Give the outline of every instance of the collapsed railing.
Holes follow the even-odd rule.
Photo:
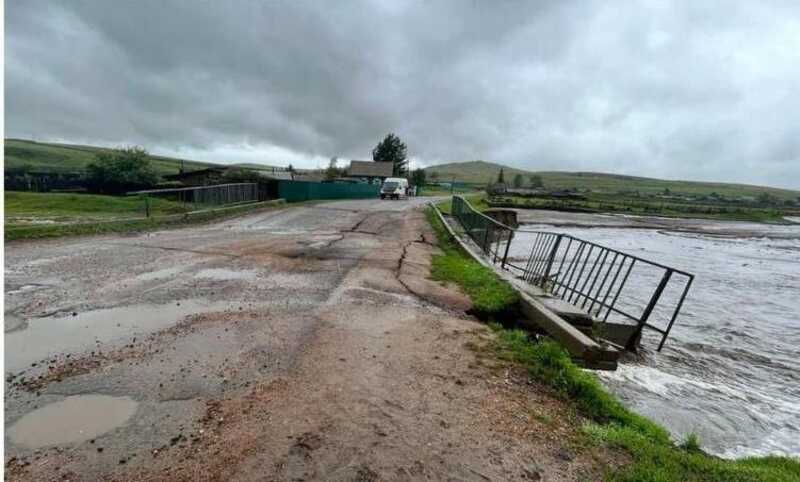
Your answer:
[[[692,274],[565,234],[515,229],[505,225],[477,211],[462,197],[453,195],[451,212],[472,239],[491,260],[502,268],[510,270],[529,283],[535,285],[585,311],[594,318],[604,323],[608,322],[610,315],[635,322],[635,328],[624,343],[626,349],[634,350],[645,327],[662,335],[657,349],[661,350],[678,316],[694,278]],[[515,237],[533,237],[530,253],[524,266],[515,264],[509,258],[509,250]],[[666,312],[667,325],[663,329],[649,322],[657,307]],[[637,287],[635,292],[622,296],[624,288],[633,280]],[[664,293],[670,291],[671,301],[664,302]],[[631,313],[639,307],[638,314]]]

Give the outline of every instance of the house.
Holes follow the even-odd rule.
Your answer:
[[[208,168],[182,172],[175,174],[167,175],[163,176],[166,181],[176,181],[188,186],[199,186],[220,184],[223,183],[223,177],[228,168],[224,167],[210,167]]]
[[[347,176],[350,178],[359,178],[364,179],[370,182],[381,182],[388,177],[392,177],[393,173],[393,162],[385,162],[363,161],[352,160],[347,171]]]
[[[203,169],[182,172],[177,174],[165,175],[163,179],[180,183],[187,186],[201,186],[221,184],[226,182],[225,176],[228,172],[234,174],[233,179],[235,179],[237,171],[248,173],[254,173],[266,180],[289,180],[293,179],[293,173],[285,169],[270,167],[260,168],[235,166],[217,167],[211,167]]]

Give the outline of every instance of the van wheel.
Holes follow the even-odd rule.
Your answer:
[[[385,199],[385,195],[381,194],[380,197],[381,200],[384,200]]]

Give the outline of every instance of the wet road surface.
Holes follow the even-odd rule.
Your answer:
[[[427,279],[434,238],[419,207],[430,199],[342,201],[262,212],[214,224],[137,235],[70,238],[5,245],[6,476],[19,480],[350,480],[449,478],[464,480],[512,479],[537,473],[560,481],[595,475],[604,457],[593,454],[563,456],[569,442],[559,403],[532,391],[531,383],[509,384],[509,376],[483,366],[467,346],[489,338],[485,328],[464,314],[471,304],[464,296]],[[536,424],[537,417],[563,427],[560,434]],[[533,424],[520,428],[519,416]]]

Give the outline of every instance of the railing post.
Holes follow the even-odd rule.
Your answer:
[[[544,274],[541,281],[541,287],[546,289],[546,283],[550,276],[550,274],[555,257],[563,235],[562,234],[558,234],[555,241],[550,253],[548,259]]]
[[[507,260],[510,246],[512,238],[513,238],[513,231],[509,230],[508,233],[508,238],[504,254],[501,265],[501,269],[505,269],[505,265]]]
[[[643,313],[640,319],[636,330],[627,341],[626,346],[626,350],[630,351],[634,351],[636,347],[636,341],[646,324],[649,317],[656,305],[672,274],[673,270],[667,268],[655,291]]]

